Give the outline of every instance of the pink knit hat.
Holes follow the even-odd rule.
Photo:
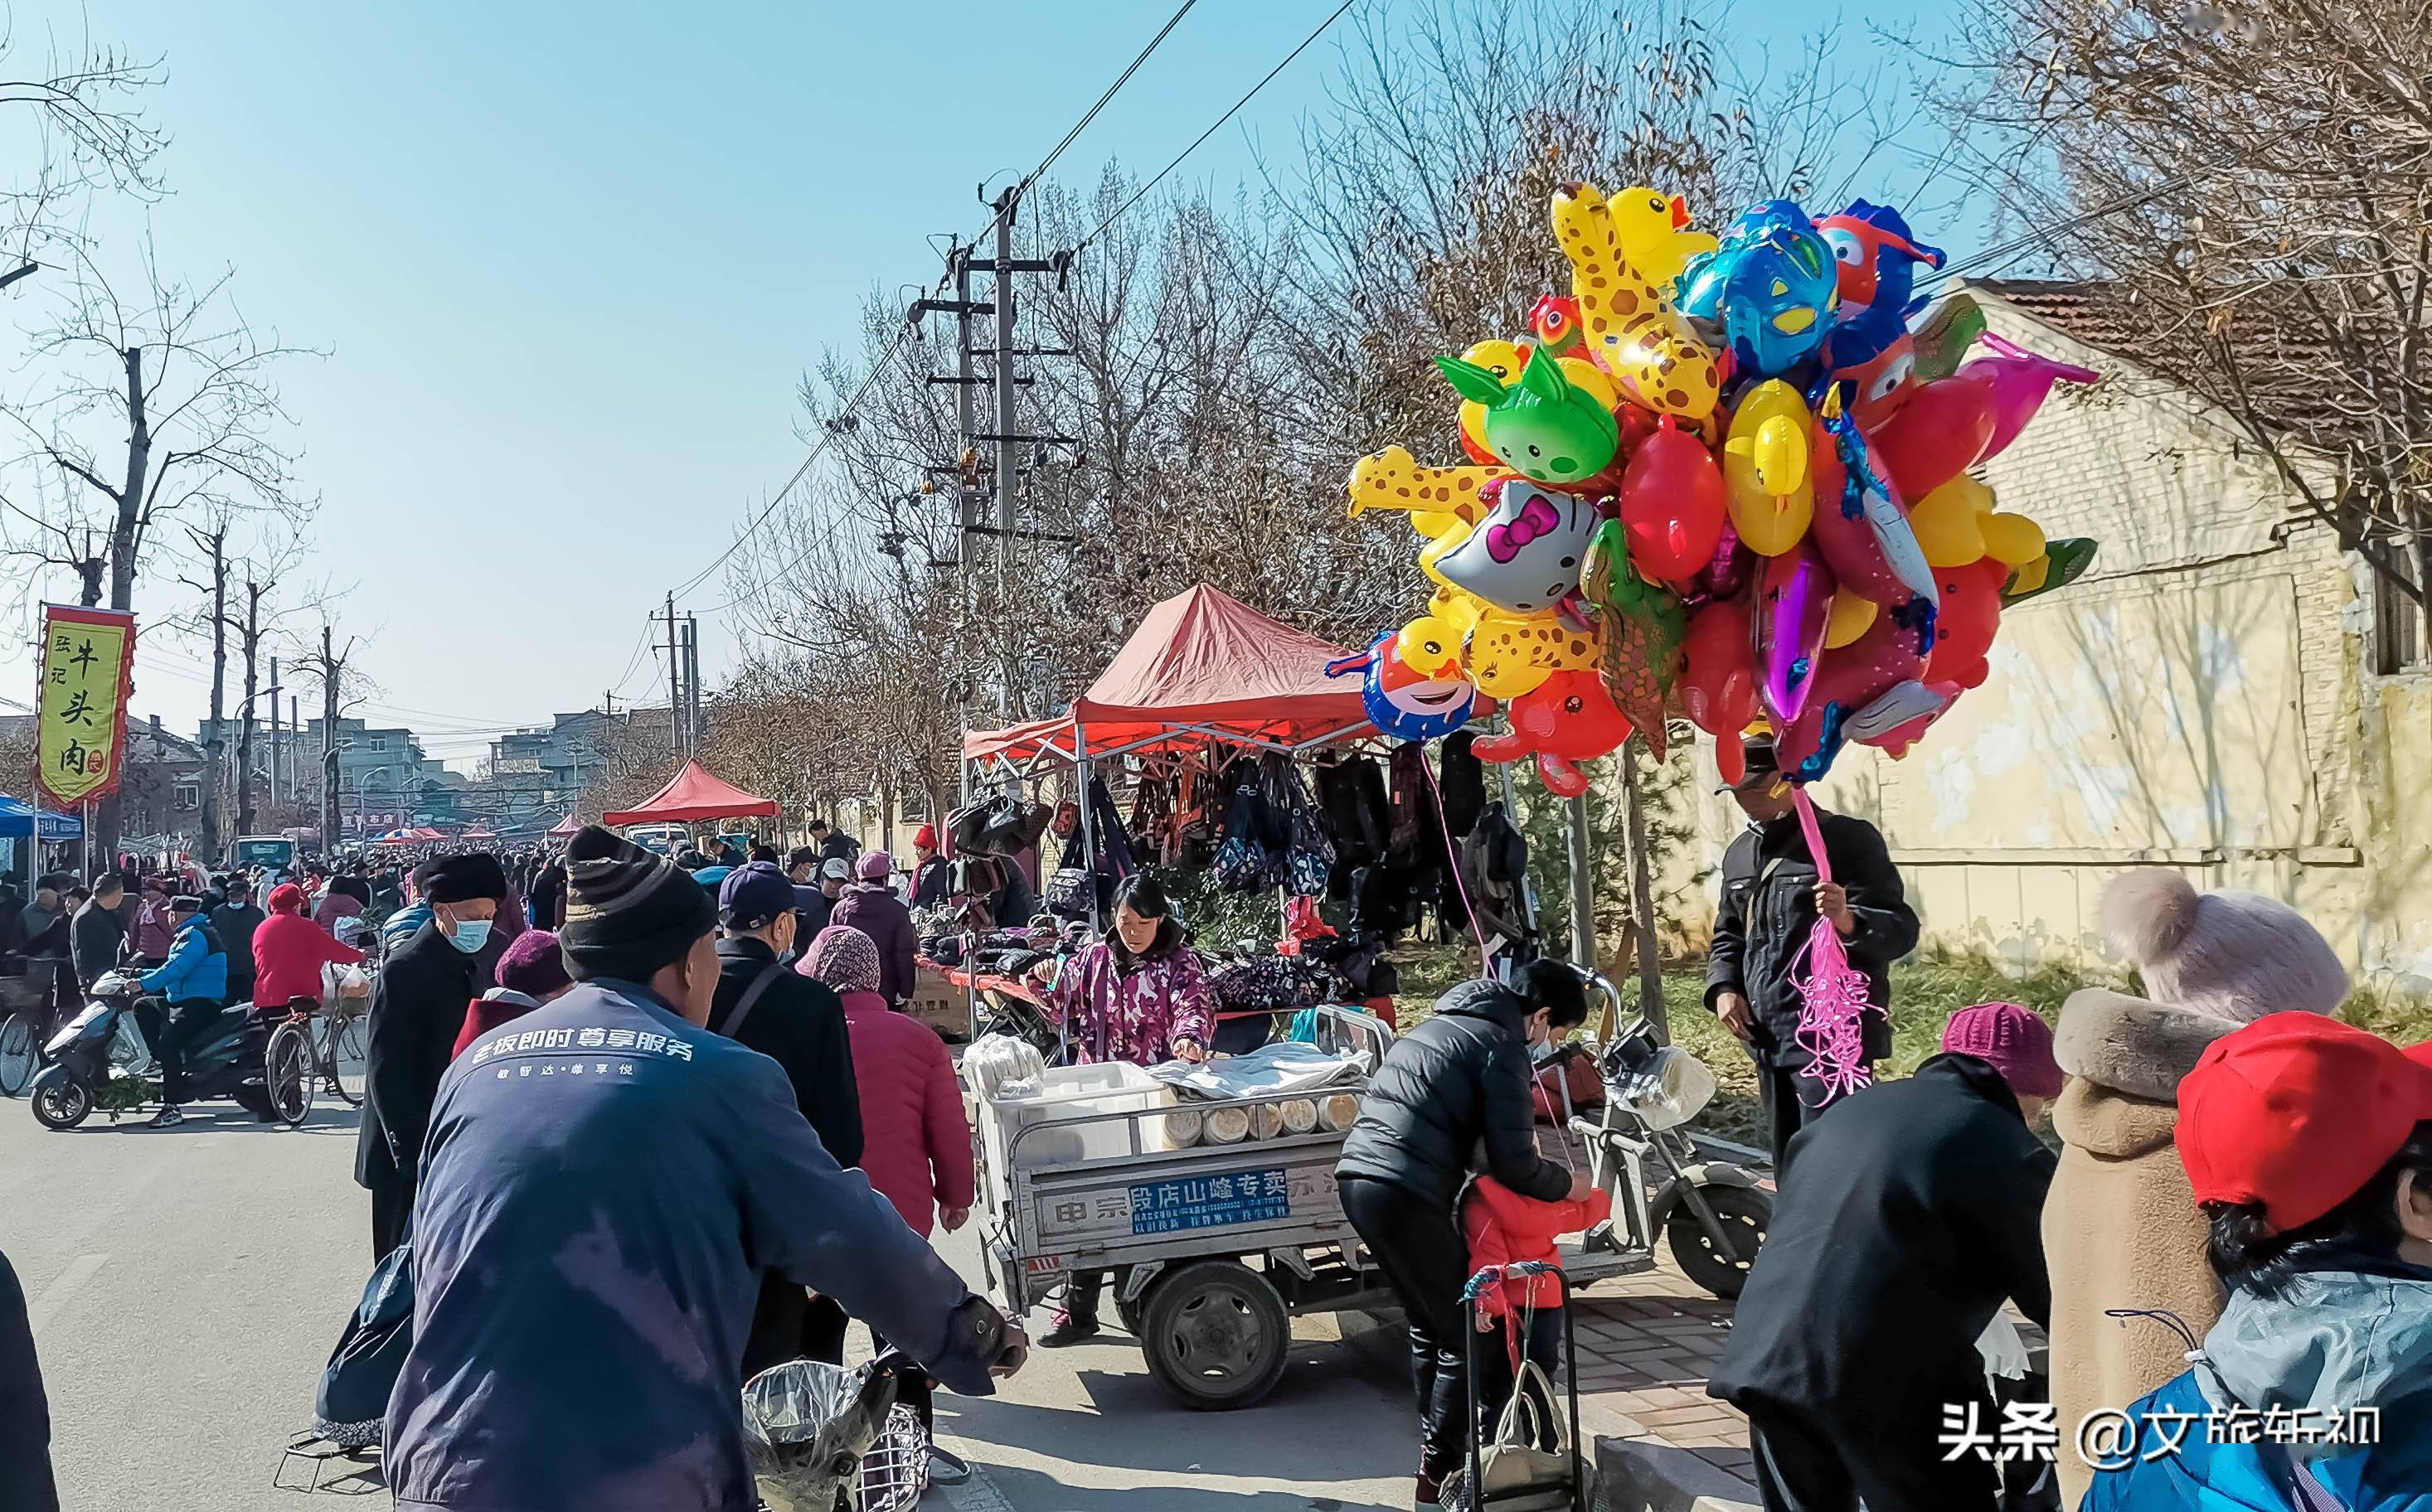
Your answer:
[[[888,878],[893,868],[892,857],[886,850],[871,850],[864,853],[860,858],[857,870],[861,880],[872,882],[883,881]]]
[[[1941,1048],[1946,1052],[1970,1055],[1991,1064],[2017,1095],[2049,1100],[2059,1096],[2066,1078],[2054,1056],[2052,1030],[2032,1010],[2013,1002],[1987,1002],[1955,1012],[1945,1028]]]

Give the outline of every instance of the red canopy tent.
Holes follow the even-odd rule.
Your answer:
[[[478,825],[462,832],[458,838],[464,841],[494,840],[498,838],[498,832]]]
[[[545,833],[547,838],[569,838],[581,832],[583,826],[574,813],[569,812],[567,815]]]
[[[611,826],[667,822],[681,823],[722,817],[774,817],[782,812],[778,801],[749,795],[710,774],[697,763],[687,762],[675,778],[657,793],[635,808],[605,814],[602,822]]]
[[[1134,752],[1223,742],[1292,752],[1378,733],[1365,715],[1359,680],[1326,678],[1325,664],[1346,654],[1323,640],[1268,616],[1204,583],[1154,606],[1098,679],[1061,716],[1001,730],[966,733],[966,759],[1026,768]]]

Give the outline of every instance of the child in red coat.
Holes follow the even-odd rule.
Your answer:
[[[1475,1179],[1461,1197],[1461,1213],[1472,1276],[1485,1268],[1538,1260],[1560,1268],[1556,1238],[1592,1227],[1611,1217],[1611,1194],[1599,1187],[1580,1201],[1545,1201],[1518,1195],[1491,1177]],[[1550,1274],[1504,1279],[1488,1285],[1478,1298],[1475,1315],[1479,1334],[1499,1334],[1502,1349],[1486,1349],[1480,1355],[1481,1400],[1498,1413],[1524,1352],[1551,1377],[1559,1370],[1564,1282]],[[1538,1405],[1550,1415],[1554,1403],[1541,1401]]]

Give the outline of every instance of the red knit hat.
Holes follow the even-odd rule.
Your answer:
[[[935,825],[923,823],[916,832],[914,842],[916,848],[936,850],[937,844]]]
[[[2289,1011],[2265,1016],[2210,1044],[2180,1085],[2176,1144],[2199,1202],[2261,1203],[2270,1227],[2284,1234],[2320,1218],[2356,1193],[2400,1151],[2418,1124],[2432,1119],[2432,1045],[2403,1051],[2382,1037],[2317,1015]]]
[[[1955,1012],[1946,1027],[1941,1047],[1944,1051],[1973,1056],[1993,1065],[2015,1094],[2050,1100],[2060,1095],[2065,1078],[2055,1057],[2051,1027],[2030,1009],[2013,1002],[1987,1002]]]
[[[273,914],[295,914],[300,912],[306,900],[306,896],[302,889],[292,882],[276,886],[267,897],[267,906]]]

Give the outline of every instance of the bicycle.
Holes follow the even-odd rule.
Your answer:
[[[263,1089],[274,1116],[291,1127],[300,1126],[309,1116],[314,1097],[314,1079],[319,1067],[310,1028],[317,1016],[317,1005],[310,999],[297,999],[287,1006],[284,1018],[271,1033],[263,1052]]]
[[[329,1007],[308,998],[295,1000],[287,1006],[285,1018],[273,1033],[265,1052],[265,1085],[270,1091],[274,1107],[285,1118],[287,1108],[298,1100],[307,1111],[317,1085],[353,1107],[363,1102],[363,1071],[367,1054],[364,1015],[350,1005],[360,1000],[338,996]],[[289,1121],[301,1121],[301,1113]]]

